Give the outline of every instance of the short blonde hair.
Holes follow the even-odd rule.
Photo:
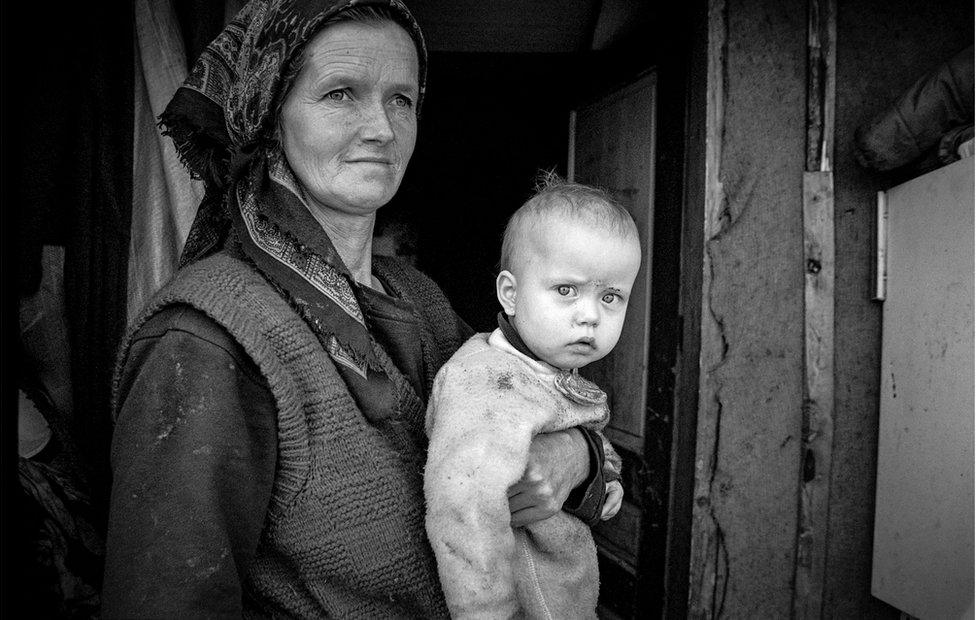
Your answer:
[[[638,238],[637,227],[628,211],[623,207],[605,190],[592,186],[567,181],[552,171],[543,171],[538,176],[534,194],[512,215],[506,226],[503,237],[500,265],[500,270],[511,270],[516,256],[528,241],[526,233],[532,225],[537,225],[547,218],[557,218],[561,221],[576,221],[599,227],[624,237]]]

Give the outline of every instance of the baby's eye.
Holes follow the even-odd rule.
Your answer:
[[[413,102],[411,98],[405,95],[399,94],[401,95],[396,95],[393,99],[393,104],[398,107],[406,108],[410,108],[413,106]]]
[[[559,285],[556,290],[560,296],[569,296],[575,292],[575,287],[568,285]]]
[[[603,295],[602,299],[603,303],[609,304],[613,304],[615,302],[619,299],[618,295],[612,293],[608,293]]]

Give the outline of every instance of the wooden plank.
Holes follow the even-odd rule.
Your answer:
[[[828,525],[833,432],[833,404],[834,382],[833,372],[834,268],[834,237],[833,180],[831,172],[806,172],[803,181],[805,288],[805,370],[803,448],[804,456],[801,475],[794,609],[796,618],[820,618],[821,614]]]
[[[820,155],[824,129],[823,124],[823,94],[822,81],[824,77],[823,64],[823,57],[820,36],[820,3],[816,0],[810,0],[808,4],[808,17],[809,23],[808,30],[807,87],[807,129],[806,152],[806,170],[811,171],[819,169]]]
[[[835,0],[809,0],[808,11],[807,139],[807,171],[823,171],[830,170],[833,151],[835,116],[836,52],[836,11]]]
[[[808,0],[807,170],[803,178],[804,263],[805,267],[804,314],[804,393],[802,431],[802,454],[794,594],[794,618],[818,618],[822,617],[828,526],[833,434],[834,370],[834,206],[832,166],[834,136],[836,43],[836,0]]]
[[[692,618],[714,617],[723,604],[725,575],[724,549],[711,504],[712,485],[715,473],[720,417],[716,383],[712,373],[724,360],[724,344],[720,326],[711,310],[712,263],[707,247],[709,242],[721,229],[724,192],[720,178],[724,121],[725,92],[726,0],[708,0],[708,28],[705,161],[704,243],[702,252],[701,339],[697,439],[691,533],[688,603],[688,616]]]

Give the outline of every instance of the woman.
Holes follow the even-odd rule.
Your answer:
[[[184,268],[144,311],[123,349],[115,384],[116,422],[103,613],[106,617],[258,615],[391,617],[447,615],[433,559],[423,531],[424,402],[437,369],[470,334],[435,284],[417,271],[370,254],[375,212],[395,194],[414,147],[426,69],[426,53],[419,28],[399,0],[254,1],[249,4],[208,48],[162,117],[190,171],[204,179],[208,190],[184,251]],[[592,438],[574,430],[546,437],[534,450],[534,461],[522,482],[509,490],[515,526],[548,516],[587,475],[594,452]],[[597,466],[570,501],[598,514],[603,485]]]

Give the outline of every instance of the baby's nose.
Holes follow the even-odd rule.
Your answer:
[[[595,327],[599,321],[599,310],[596,303],[586,300],[582,300],[577,304],[575,318],[577,324],[583,325],[587,325]]]

